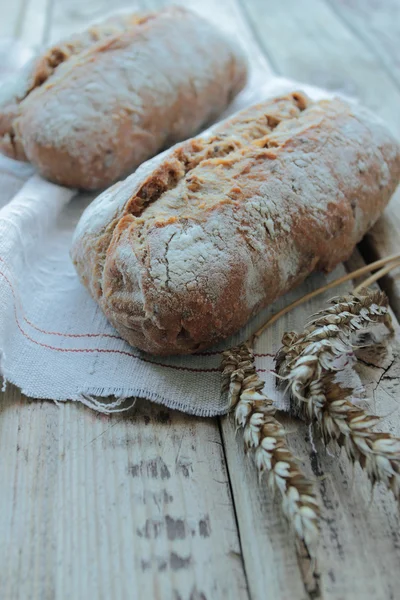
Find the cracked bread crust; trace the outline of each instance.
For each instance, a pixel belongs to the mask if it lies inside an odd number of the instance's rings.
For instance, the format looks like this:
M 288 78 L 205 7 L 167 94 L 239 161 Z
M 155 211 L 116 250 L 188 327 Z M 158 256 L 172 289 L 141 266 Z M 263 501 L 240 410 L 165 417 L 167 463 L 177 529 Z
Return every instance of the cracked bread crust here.
M 371 113 L 337 99 L 314 103 L 301 93 L 297 92 L 246 109 L 211 130 L 207 135 L 187 141 L 143 164 L 130 178 L 103 193 L 84 213 L 73 238 L 72 257 L 81 279 L 113 325 L 130 344 L 148 352 L 159 355 L 192 353 L 207 348 L 235 332 L 262 308 L 299 283 L 314 270 L 330 270 L 350 255 L 355 245 L 381 214 L 400 179 L 400 147 L 383 124 Z
M 56 71 L 57 67 L 72 57 L 81 53 L 95 44 L 113 36 L 120 34 L 126 29 L 135 25 L 141 21 L 141 16 L 136 15 L 117 15 L 106 20 L 66 39 L 47 49 L 42 55 L 36 56 L 24 66 L 18 78 L 12 77 L 7 81 L 3 82 L 0 92 L 0 149 L 2 153 L 14 159 L 27 161 L 22 142 L 14 126 L 14 122 L 24 108 L 23 102 L 31 92 L 45 83 Z
M 246 83 L 247 68 L 243 56 L 234 43 L 201 17 L 181 7 L 171 7 L 153 13 L 115 17 L 55 46 L 30 63 L 16 81 L 12 80 L 0 90 L 0 151 L 14 158 L 31 161 L 43 176 L 59 184 L 86 189 L 97 189 L 108 185 L 125 175 L 158 151 L 192 135 L 207 123 L 216 118 Z

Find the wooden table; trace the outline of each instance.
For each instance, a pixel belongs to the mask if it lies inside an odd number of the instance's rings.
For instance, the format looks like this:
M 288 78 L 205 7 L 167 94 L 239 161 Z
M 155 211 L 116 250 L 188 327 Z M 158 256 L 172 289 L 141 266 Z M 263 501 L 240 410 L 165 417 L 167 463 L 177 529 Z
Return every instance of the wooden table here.
M 296 555 L 293 538 L 275 502 L 258 482 L 252 463 L 244 457 L 241 440 L 229 419 L 197 419 L 141 401 L 130 414 L 103 416 L 72 402 L 58 407 L 53 402 L 31 401 L 10 387 L 0 401 L 0 600 L 160 599 L 165 600 L 273 599 L 363 599 L 386 600 L 400 597 L 400 542 L 399 525 L 394 498 L 378 487 L 373 494 L 360 468 L 352 469 L 344 456 L 330 456 L 317 444 L 318 456 L 312 449 L 305 426 L 285 418 L 291 445 L 307 472 L 317 480 L 323 506 L 322 533 L 318 562 L 319 577 L 311 577 L 307 562 Z M 237 23 L 246 43 L 260 45 L 269 71 L 353 94 L 388 121 L 394 132 L 400 136 L 400 64 L 398 46 L 400 31 L 400 0 L 217 0 L 191 1 L 225 22 Z M 127 0 L 0 0 L 0 36 L 17 36 L 30 46 L 51 42 L 109 11 L 128 5 Z M 400 368 L 395 351 L 381 363 L 373 356 L 361 364 L 362 375 L 379 414 L 389 414 L 383 425 L 399 435 L 398 397 Z M 399 251 L 400 194 L 360 247 L 365 260 Z M 400 309 L 400 276 L 393 275 L 382 281 L 398 318 Z M 165 3 L 160 0 L 143 0 L 135 5 L 152 9 Z M 354 254 L 350 266 L 363 262 L 359 252 Z

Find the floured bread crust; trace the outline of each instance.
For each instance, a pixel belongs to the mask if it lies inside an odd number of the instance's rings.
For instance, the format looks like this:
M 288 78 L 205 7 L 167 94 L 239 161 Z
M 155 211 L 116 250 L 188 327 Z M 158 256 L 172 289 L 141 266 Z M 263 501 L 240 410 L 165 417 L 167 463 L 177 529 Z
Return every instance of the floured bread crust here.
M 243 56 L 234 43 L 201 17 L 183 8 L 170 7 L 155 13 L 115 17 L 51 48 L 27 65 L 18 80 L 10 80 L 0 91 L 0 151 L 14 158 L 31 161 L 46 178 L 61 184 L 80 188 L 93 189 L 104 187 L 130 172 L 142 162 L 160 150 L 192 135 L 221 112 L 245 84 L 247 70 Z
M 205 137 L 194 138 L 145 163 L 127 180 L 106 191 L 87 208 L 79 224 L 73 242 L 72 257 L 81 278 L 110 321 L 129 343 L 154 354 L 190 353 L 206 348 L 235 332 L 253 315 L 300 282 L 315 269 L 329 270 L 349 256 L 355 245 L 381 214 L 400 178 L 400 148 L 384 125 L 370 113 L 337 99 L 314 103 L 301 93 L 295 93 L 247 108 L 221 124 Z

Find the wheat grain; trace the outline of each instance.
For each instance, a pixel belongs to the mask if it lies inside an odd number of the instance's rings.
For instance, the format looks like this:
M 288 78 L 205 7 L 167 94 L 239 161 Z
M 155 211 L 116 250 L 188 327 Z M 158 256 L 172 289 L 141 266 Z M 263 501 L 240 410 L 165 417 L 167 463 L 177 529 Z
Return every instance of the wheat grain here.
M 287 381 L 293 395 L 299 398 L 303 397 L 305 391 L 310 384 L 318 380 L 324 370 L 329 372 L 343 369 L 343 365 L 355 359 L 352 341 L 352 334 L 362 329 L 366 330 L 372 326 L 382 322 L 389 330 L 393 332 L 386 295 L 382 292 L 364 290 L 362 293 L 335 298 L 331 301 L 332 305 L 316 314 L 313 319 L 306 327 L 302 333 L 291 332 L 284 335 L 282 342 L 284 346 L 277 352 L 276 361 L 277 373 Z
M 262 391 L 265 382 L 257 375 L 252 350 L 244 344 L 224 353 L 222 365 L 223 373 L 223 389 L 228 390 L 229 407 L 233 409 L 237 426 L 243 428 L 244 443 L 246 451 L 252 450 L 259 475 L 267 474 L 268 488 L 273 492 L 278 489 L 281 495 L 283 512 L 292 525 L 299 540 L 304 543 L 310 555 L 314 554 L 319 531 L 319 504 L 311 483 L 302 473 L 297 462 L 287 446 L 285 438 L 285 430 L 275 417 L 275 408 L 272 401 Z
M 353 333 L 379 323 L 384 324 L 393 332 L 386 295 L 379 291 L 363 290 L 359 293 L 333 299 L 332 306 L 318 313 L 300 335 L 294 332 L 284 335 L 283 346 L 276 356 L 276 365 L 279 376 L 289 387 L 292 404 L 308 421 L 317 421 L 324 443 L 334 440 L 345 449 L 351 461 L 360 463 L 367 473 L 373 483 L 381 481 L 392 490 L 398 500 L 400 495 L 400 440 L 387 433 L 380 433 L 372 430 L 379 420 L 377 416 L 369 415 L 350 401 L 354 390 L 340 387 L 334 380 L 334 372 L 345 369 L 351 360 L 356 360 L 351 338 Z
M 309 395 L 306 399 L 307 410 L 309 417 L 315 417 L 325 443 L 334 440 L 340 446 L 344 447 L 349 458 L 353 462 L 359 462 L 362 468 L 364 468 L 373 484 L 379 481 L 384 483 L 388 488 L 392 490 L 396 499 L 400 500 L 400 439 L 386 433 L 373 431 L 373 427 L 380 421 L 379 417 L 368 414 L 350 401 L 352 390 L 348 388 L 341 388 L 333 379 L 333 375 L 329 374 L 319 381 L 313 390 L 310 385 Z M 310 406 L 312 411 L 310 415 Z
M 363 289 L 356 294 L 354 293 L 347 296 L 334 298 L 330 301 L 332 305 L 316 314 L 308 326 L 319 327 L 334 325 L 340 326 L 345 331 L 355 331 L 372 325 L 378 323 L 384 323 L 392 333 L 393 328 L 388 308 L 388 300 L 385 294 L 381 290 L 376 291 Z
M 391 270 L 398 267 L 400 263 L 400 254 L 396 254 L 378 260 L 362 267 L 352 272 L 346 274 L 336 280 L 332 281 L 325 285 L 312 291 L 291 303 L 273 315 L 255 332 L 251 336 L 248 341 L 252 345 L 256 339 L 260 337 L 266 329 L 270 327 L 283 316 L 287 314 L 297 307 L 317 296 L 345 282 L 377 269 L 380 270 L 370 277 L 360 286 L 355 289 L 354 293 L 364 289 L 366 284 L 370 285 L 376 281 L 384 274 L 386 274 Z M 389 269 L 380 269 L 383 265 L 388 265 Z

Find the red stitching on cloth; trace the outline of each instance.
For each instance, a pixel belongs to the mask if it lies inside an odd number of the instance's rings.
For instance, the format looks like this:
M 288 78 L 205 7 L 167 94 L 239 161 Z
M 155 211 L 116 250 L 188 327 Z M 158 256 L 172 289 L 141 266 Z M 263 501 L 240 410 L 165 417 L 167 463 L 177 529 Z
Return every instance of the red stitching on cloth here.
M 35 325 L 27 318 L 23 312 L 21 302 L 19 302 L 23 320 L 34 329 L 46 335 L 53 335 L 61 337 L 78 338 L 94 338 L 101 337 L 115 339 L 125 341 L 120 336 L 112 334 L 102 333 L 80 333 L 82 334 L 65 333 L 45 330 Z M 214 356 L 222 354 L 223 351 L 206 351 L 198 353 L 194 353 L 193 356 Z M 275 357 L 275 353 L 254 353 L 254 356 L 262 358 L 265 357 Z M 15 302 L 17 301 L 11 282 L 6 277 L 4 273 L 0 272 L 6 279 L 12 290 Z M 9 268 L 6 262 L 0 256 L 0 261 L 8 268 Z
M 111 334 L 103 333 L 92 333 L 78 334 L 64 333 L 44 330 L 39 327 L 35 325 L 24 315 L 22 315 L 26 323 L 36 330 L 42 333 L 50 335 L 54 335 L 64 337 L 77 338 L 81 338 L 86 337 L 91 338 L 102 337 L 115 339 L 119 340 L 123 340 L 120 336 Z
M 29 336 L 23 329 L 20 324 L 17 313 L 16 306 L 17 304 L 15 291 L 8 277 L 0 270 L 0 275 L 2 275 L 7 282 L 11 290 L 14 301 L 14 314 L 16 323 L 20 331 L 28 340 L 37 345 L 51 350 L 69 353 L 91 353 L 95 352 L 104 353 L 116 353 L 134 358 L 139 361 L 175 370 L 194 372 L 219 372 L 220 368 L 192 368 L 181 366 L 168 365 L 155 361 L 137 356 L 130 352 L 116 349 L 88 348 L 76 349 L 78 348 L 61 348 L 42 343 Z
M 64 337 L 79 338 L 88 337 L 90 338 L 103 337 L 121 340 L 123 339 L 119 336 L 114 334 L 100 333 L 88 333 L 78 334 L 64 333 L 52 331 L 45 330 L 39 327 L 34 324 L 23 314 L 22 315 L 23 320 L 29 325 L 36 330 L 42 333 L 50 335 L 54 335 Z M 9 268 L 6 262 L 0 257 L 0 261 L 8 268 Z M 22 308 L 21 303 L 19 302 L 21 310 Z
M 223 350 L 219 351 L 218 351 L 194 353 L 193 356 L 209 356 L 222 354 L 225 351 Z M 264 357 L 268 357 L 275 358 L 276 354 L 277 353 L 255 353 L 253 352 L 254 357 L 260 357 L 260 358 Z

